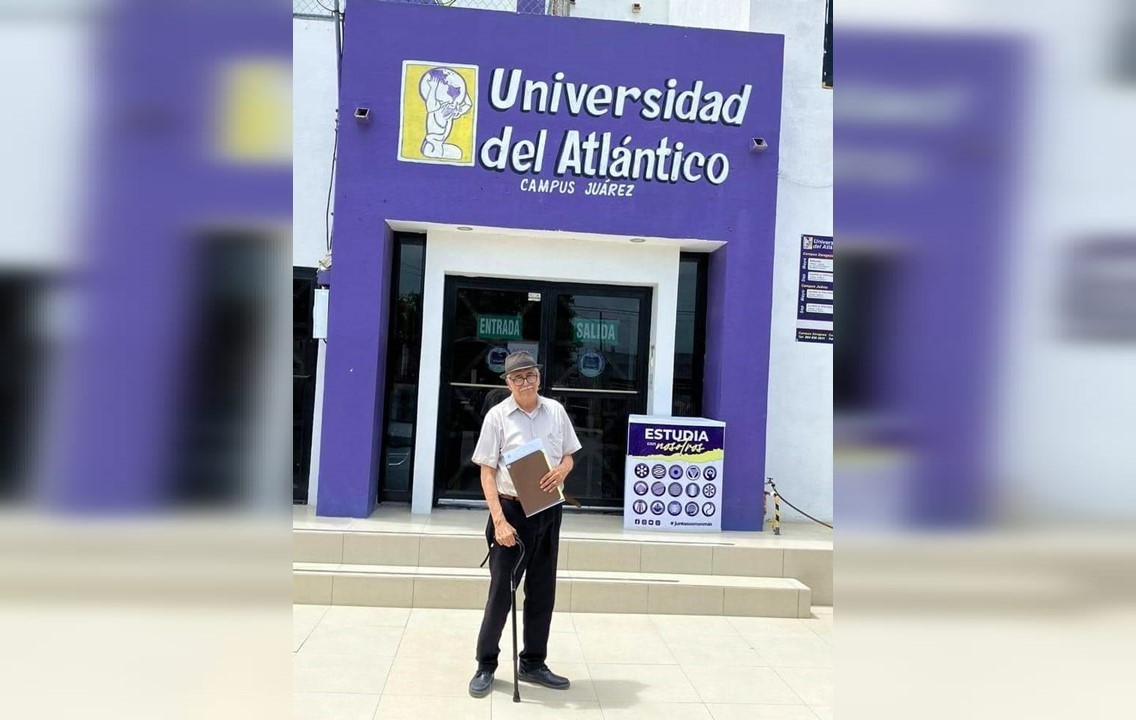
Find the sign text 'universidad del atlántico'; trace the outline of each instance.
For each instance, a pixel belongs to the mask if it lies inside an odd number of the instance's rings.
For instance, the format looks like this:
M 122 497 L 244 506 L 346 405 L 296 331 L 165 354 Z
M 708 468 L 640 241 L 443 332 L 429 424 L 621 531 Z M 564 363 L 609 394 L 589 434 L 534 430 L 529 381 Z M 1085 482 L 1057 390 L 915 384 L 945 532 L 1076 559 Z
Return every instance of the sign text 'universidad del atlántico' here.
M 469 166 L 519 175 L 522 191 L 632 197 L 636 181 L 673 184 L 702 182 L 716 187 L 729 181 L 730 158 L 718 148 L 692 147 L 681 138 L 684 127 L 700 124 L 740 127 L 745 120 L 753 85 L 749 84 L 734 88 L 711 88 L 701 79 L 680 82 L 676 77 L 661 78 L 657 86 L 647 87 L 593 83 L 573 79 L 560 70 L 547 77 L 527 77 L 522 69 L 499 67 L 491 69 L 487 98 L 479 98 L 479 66 L 404 60 L 398 157 L 401 161 Z M 503 113 L 520 113 L 552 116 L 565 114 L 583 121 L 589 118 L 636 119 L 650 123 L 674 123 L 674 131 L 645 146 L 636 143 L 632 132 L 570 128 L 553 138 L 545 127 L 524 138 Z M 478 141 L 479 122 L 489 126 L 487 136 Z

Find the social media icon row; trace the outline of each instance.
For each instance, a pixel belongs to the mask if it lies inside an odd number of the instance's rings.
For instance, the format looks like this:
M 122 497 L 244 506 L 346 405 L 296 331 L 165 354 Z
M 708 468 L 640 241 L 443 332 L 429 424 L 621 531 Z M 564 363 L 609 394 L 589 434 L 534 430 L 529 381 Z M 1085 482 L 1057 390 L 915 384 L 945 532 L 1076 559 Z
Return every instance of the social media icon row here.
M 662 482 L 655 482 L 649 487 L 645 481 L 637 481 L 632 488 L 635 494 L 641 496 L 646 495 L 648 491 L 658 497 L 668 494 L 673 497 L 679 497 L 684 493 L 691 498 L 701 495 L 709 499 L 716 495 L 716 486 L 709 484 L 700 487 L 697 483 L 689 483 L 684 488 L 681 483 L 675 482 L 668 485 Z
M 666 504 L 660 500 L 651 501 L 649 508 L 651 513 L 657 516 L 662 515 L 666 512 L 673 516 L 677 516 L 683 513 L 692 517 L 700 513 L 708 517 L 714 516 L 716 509 L 714 503 L 707 502 L 700 505 L 695 502 L 689 502 L 684 505 L 676 500 Z M 632 508 L 636 514 L 645 514 L 649 507 L 645 500 L 639 499 L 633 503 Z
M 679 480 L 685 475 L 688 479 L 695 480 L 701 476 L 710 481 L 717 478 L 717 470 L 713 465 L 702 470 L 696 465 L 690 465 L 685 468 L 680 464 L 667 465 L 660 463 L 650 466 L 645 463 L 637 463 L 634 469 L 636 477 L 644 479 L 650 476 L 656 479 L 662 479 L 668 476 L 672 479 Z

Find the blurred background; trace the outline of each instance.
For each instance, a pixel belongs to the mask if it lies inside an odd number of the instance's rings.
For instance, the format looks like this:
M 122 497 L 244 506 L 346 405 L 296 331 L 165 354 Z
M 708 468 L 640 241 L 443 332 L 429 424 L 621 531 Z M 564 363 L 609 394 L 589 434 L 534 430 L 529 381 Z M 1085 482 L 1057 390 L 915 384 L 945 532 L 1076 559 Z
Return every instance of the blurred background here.
M 1121 681 L 1136 616 L 1136 445 L 1136 179 L 1130 129 L 1136 125 L 1136 2 L 1091 0 L 1085 3 L 843 0 L 835 4 L 836 352 L 834 387 L 834 499 L 839 530 L 834 592 L 840 617 L 835 664 L 841 717 L 1050 717 L 1131 714 L 1134 700 Z
M 0 712 L 5 717 L 191 718 L 286 717 L 289 713 L 290 546 L 285 481 L 289 442 L 286 415 L 290 316 L 288 262 L 291 251 L 291 45 L 286 5 L 259 0 L 152 3 L 123 0 L 0 1 L 0 228 L 0 572 L 0 631 L 5 635 Z
M 1136 351 L 1136 213 L 1132 164 L 1136 154 L 1127 141 L 1136 108 L 1136 11 L 1132 3 L 1095 0 L 1073 10 L 1046 3 L 972 3 L 928 2 L 905 18 L 901 3 L 849 2 L 837 11 L 842 80 L 835 120 L 844 299 L 838 321 L 848 329 L 838 350 L 836 418 L 844 446 L 882 451 L 871 458 L 849 455 L 846 470 L 862 469 L 888 498 L 883 505 L 837 491 L 847 526 L 1004 524 L 1011 521 L 1061 521 L 1073 516 L 1103 522 L 1133 520 L 1136 507 L 1136 450 L 1126 441 L 1134 426 L 1132 369 Z

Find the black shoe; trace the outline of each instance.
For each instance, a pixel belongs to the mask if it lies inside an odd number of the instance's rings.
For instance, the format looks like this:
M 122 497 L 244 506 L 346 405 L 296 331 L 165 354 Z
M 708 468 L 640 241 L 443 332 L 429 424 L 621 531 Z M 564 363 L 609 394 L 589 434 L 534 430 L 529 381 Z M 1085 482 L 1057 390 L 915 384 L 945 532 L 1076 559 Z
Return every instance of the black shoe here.
M 560 690 L 569 688 L 570 684 L 569 679 L 555 674 L 545 665 L 543 665 L 527 671 L 521 670 L 518 677 L 522 680 L 545 686 L 546 687 Z
M 489 694 L 492 688 L 494 681 L 494 672 L 485 670 L 478 670 L 469 683 L 469 693 L 472 697 L 481 698 Z

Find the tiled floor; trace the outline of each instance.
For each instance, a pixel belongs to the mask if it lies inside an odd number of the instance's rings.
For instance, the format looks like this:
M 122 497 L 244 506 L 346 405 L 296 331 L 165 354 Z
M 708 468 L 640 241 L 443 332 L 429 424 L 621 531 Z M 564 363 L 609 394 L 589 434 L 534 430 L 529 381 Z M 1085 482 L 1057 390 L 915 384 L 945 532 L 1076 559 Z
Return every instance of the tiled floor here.
M 814 720 L 832 717 L 832 609 L 815 607 L 811 620 L 654 615 L 555 614 L 550 639 L 549 667 L 573 680 L 570 690 L 556 691 L 521 683 L 521 704 L 512 703 L 511 632 L 507 625 L 502 640 L 502 661 L 492 695 L 481 700 L 467 696 L 467 683 L 476 666 L 472 655 L 481 616 L 479 611 L 294 605 L 293 676 L 295 720 L 372 720 L 560 718 L 568 708 L 579 720 Z

